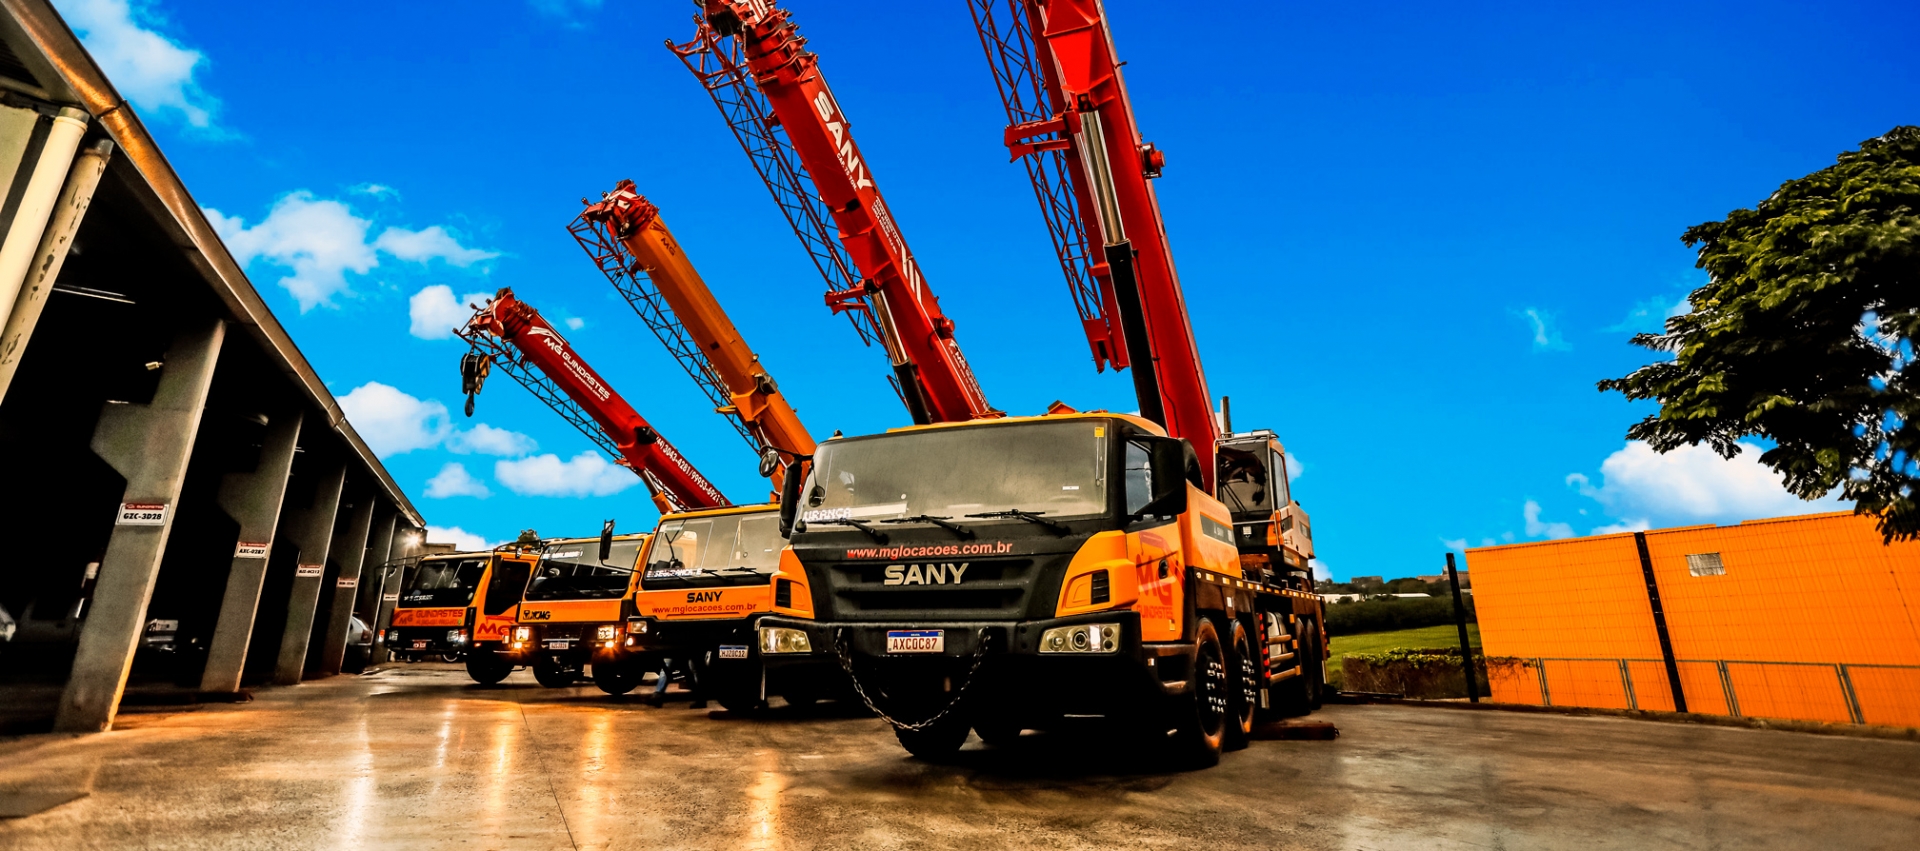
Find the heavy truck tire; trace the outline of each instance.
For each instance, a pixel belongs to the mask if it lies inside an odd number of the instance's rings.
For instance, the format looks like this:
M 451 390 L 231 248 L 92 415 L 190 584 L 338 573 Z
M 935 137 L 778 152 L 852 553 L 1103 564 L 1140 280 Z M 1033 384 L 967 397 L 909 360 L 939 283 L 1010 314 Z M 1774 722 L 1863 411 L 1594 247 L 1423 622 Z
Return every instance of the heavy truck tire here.
M 646 673 L 634 660 L 620 660 L 602 663 L 597 662 L 592 665 L 592 678 L 596 686 L 608 695 L 617 696 L 627 694 L 640 685 Z
M 1174 698 L 1166 725 L 1173 730 L 1167 744 L 1171 751 L 1167 754 L 1178 768 L 1202 768 L 1217 765 L 1225 745 L 1226 731 L 1229 725 L 1228 708 L 1232 686 L 1227 657 L 1214 624 L 1205 618 L 1199 621 L 1192 664 L 1193 679 L 1187 693 Z
M 467 673 L 477 684 L 490 686 L 498 684 L 511 673 L 513 666 L 493 653 L 482 649 L 477 649 L 467 656 L 465 663 Z
M 761 694 L 761 679 L 758 665 L 731 664 L 726 666 L 710 665 L 704 673 L 706 678 L 702 684 L 716 701 L 729 712 L 744 714 L 755 712 L 766 707 Z M 747 670 L 732 670 L 736 668 L 751 669 L 751 676 Z
M 1326 690 L 1326 663 L 1323 640 L 1319 623 L 1315 619 L 1301 618 L 1304 634 L 1302 643 L 1301 674 L 1307 696 L 1306 704 L 1309 710 L 1318 710 L 1323 706 Z
M 1227 750 L 1241 750 L 1249 745 L 1263 680 L 1260 659 L 1255 653 L 1248 629 L 1242 620 L 1236 619 L 1232 622 L 1228 665 L 1231 678 L 1224 744 Z
M 545 688 L 565 688 L 573 686 L 579 675 L 579 671 L 569 666 L 564 666 L 549 658 L 543 657 L 535 659 L 532 666 L 536 680 Z

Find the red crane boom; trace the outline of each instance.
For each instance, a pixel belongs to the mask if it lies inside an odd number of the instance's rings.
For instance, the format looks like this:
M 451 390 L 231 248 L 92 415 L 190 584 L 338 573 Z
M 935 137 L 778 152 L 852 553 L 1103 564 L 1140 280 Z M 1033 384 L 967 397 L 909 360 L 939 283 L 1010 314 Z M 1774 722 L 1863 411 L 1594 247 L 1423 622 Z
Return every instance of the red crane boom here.
M 1057 180 L 1033 179 L 1051 230 L 1074 218 L 1053 213 L 1071 207 L 1082 246 L 1095 234 L 1103 249 L 1080 254 L 1089 274 L 1101 283 L 1102 301 L 1117 310 L 1125 346 L 1111 345 L 1109 356 L 1117 367 L 1130 363 L 1142 414 L 1194 444 L 1209 493 L 1214 488 L 1217 429 L 1213 407 L 1158 204 L 1149 180 L 1159 177 L 1164 161 L 1160 151 L 1142 140 L 1127 95 L 1107 20 L 1099 0 L 968 0 L 1010 118 L 1004 140 L 1013 157 L 1051 158 L 1053 170 L 1030 164 L 1030 175 L 1064 174 L 1072 192 L 1060 193 Z M 1084 324 L 1099 363 L 1102 342 L 1077 289 Z M 1065 267 L 1071 267 L 1072 234 L 1054 237 Z
M 506 353 L 484 343 L 487 335 L 517 349 L 521 357 L 502 366 L 531 365 L 592 420 L 617 451 L 622 463 L 634 470 L 655 494 L 667 500 L 669 510 L 682 511 L 730 506 L 729 500 L 574 351 L 568 342 L 535 309 L 515 297 L 510 288 L 502 288 L 458 333 L 500 363 Z M 467 390 L 471 415 L 471 396 L 479 390 L 485 374 L 468 367 Z
M 954 323 L 943 314 L 873 178 L 872 171 L 851 135 L 849 122 L 819 70 L 817 56 L 806 50 L 788 11 L 767 0 L 707 0 L 695 39 L 684 45 L 669 45 L 717 98 L 725 80 L 713 81 L 713 75 L 739 77 L 748 72 L 768 105 L 838 229 L 838 237 L 862 278 L 854 286 L 827 292 L 826 301 L 836 312 L 861 309 L 870 303 L 904 400 L 918 423 L 956 421 L 1003 416 L 990 406 L 954 338 Z M 730 36 L 745 56 L 745 69 L 726 61 L 733 53 L 719 43 Z M 718 61 L 718 67 L 702 71 L 693 58 L 697 54 Z M 769 184 L 779 200 L 780 187 Z

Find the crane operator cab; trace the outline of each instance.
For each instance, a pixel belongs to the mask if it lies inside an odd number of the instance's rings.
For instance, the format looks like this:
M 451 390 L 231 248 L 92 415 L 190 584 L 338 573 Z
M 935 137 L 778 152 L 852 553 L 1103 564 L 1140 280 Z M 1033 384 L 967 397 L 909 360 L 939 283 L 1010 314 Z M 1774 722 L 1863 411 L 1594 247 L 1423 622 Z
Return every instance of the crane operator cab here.
M 1217 445 L 1218 467 L 1218 496 L 1231 512 L 1244 570 L 1296 588 L 1311 590 L 1309 563 L 1314 556 L 1309 516 L 1291 496 L 1285 451 L 1272 431 L 1260 430 L 1223 436 Z
M 834 694 L 839 680 L 828 656 L 770 671 L 763 666 L 756 628 L 759 620 L 770 613 L 806 617 L 812 609 L 804 575 L 791 559 L 781 528 L 780 506 L 769 504 L 674 513 L 663 517 L 643 553 L 641 572 L 631 603 L 624 646 L 636 664 L 657 665 L 661 658 L 673 658 L 691 666 L 700 689 L 730 711 L 748 711 L 761 707 L 769 695 L 781 695 L 791 704 L 802 705 Z
M 423 557 L 413 570 L 397 601 L 388 635 L 388 647 L 414 661 L 432 655 L 464 656 L 467 671 L 477 683 L 495 684 L 511 672 L 511 665 L 502 666 L 494 651 L 505 644 L 515 620 L 522 594 L 542 548 L 536 535 L 528 531 L 519 540 L 487 552 L 471 552 Z
M 632 592 L 637 559 L 649 536 L 642 534 L 615 535 L 612 521 L 607 521 L 600 538 L 571 538 L 548 541 L 525 592 L 510 640 L 499 651 L 506 666 L 528 665 L 541 685 L 552 688 L 571 686 L 590 670 L 594 684 L 611 695 L 625 694 L 639 684 L 638 672 L 619 662 L 624 600 Z

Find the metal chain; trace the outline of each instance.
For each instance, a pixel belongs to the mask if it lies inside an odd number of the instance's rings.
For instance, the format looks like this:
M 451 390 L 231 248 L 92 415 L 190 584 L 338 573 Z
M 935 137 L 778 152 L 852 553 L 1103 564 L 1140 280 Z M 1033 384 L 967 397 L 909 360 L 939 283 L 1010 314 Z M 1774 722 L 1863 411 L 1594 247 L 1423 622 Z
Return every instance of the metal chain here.
M 854 670 L 844 637 L 844 630 L 836 630 L 834 645 L 836 657 L 864 704 L 881 719 L 886 721 L 895 728 L 911 732 L 926 729 L 942 720 L 956 709 L 978 678 L 977 674 L 988 648 L 988 632 L 983 628 L 978 631 L 977 645 L 966 680 L 947 706 L 929 718 L 915 723 L 902 722 L 881 709 L 867 693 Z

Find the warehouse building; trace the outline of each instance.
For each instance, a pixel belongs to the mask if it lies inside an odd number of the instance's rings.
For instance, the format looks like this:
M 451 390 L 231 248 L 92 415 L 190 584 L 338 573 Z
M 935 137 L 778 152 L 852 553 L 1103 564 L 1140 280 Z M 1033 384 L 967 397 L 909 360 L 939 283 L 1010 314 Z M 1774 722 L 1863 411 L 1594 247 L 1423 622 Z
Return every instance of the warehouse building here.
M 343 416 L 340 407 L 223 244 L 140 120 L 46 1 L 5 0 L 0 22 L 0 224 L 0 318 L 0 440 L 8 459 L 9 496 L 0 523 L 21 554 L 0 567 L 0 721 L 18 729 L 109 730 L 128 684 L 195 695 L 233 693 L 250 683 L 291 684 L 340 672 L 356 622 L 377 626 L 383 599 L 398 583 L 388 566 L 422 541 L 423 518 Z

